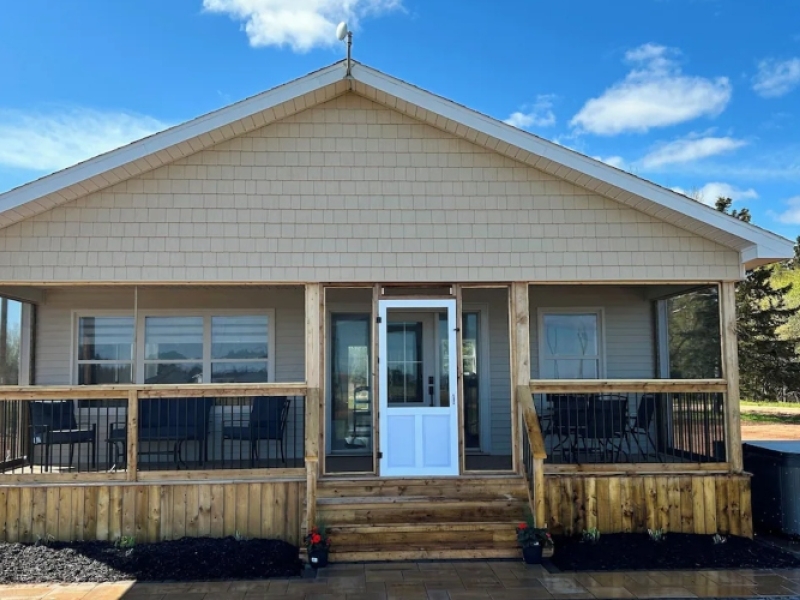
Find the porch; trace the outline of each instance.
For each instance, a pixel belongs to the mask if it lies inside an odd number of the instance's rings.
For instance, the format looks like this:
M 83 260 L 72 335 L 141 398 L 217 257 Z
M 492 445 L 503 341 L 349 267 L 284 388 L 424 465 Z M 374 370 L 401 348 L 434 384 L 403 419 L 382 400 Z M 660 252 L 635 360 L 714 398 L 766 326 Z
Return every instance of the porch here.
M 336 525 L 342 559 L 378 551 L 377 546 L 353 546 L 353 536 L 394 533 L 386 558 L 466 556 L 446 540 L 445 531 L 460 522 L 488 535 L 472 552 L 497 558 L 516 552 L 512 537 L 488 533 L 511 531 L 527 505 L 554 529 L 576 530 L 597 525 L 604 531 L 640 530 L 655 523 L 669 530 L 749 532 L 749 480 L 741 471 L 732 327 L 732 284 L 557 286 L 517 284 L 423 286 L 355 283 L 350 285 L 232 286 L 46 287 L 0 291 L 26 303 L 29 385 L 0 387 L 0 507 L 6 540 L 33 541 L 40 537 L 114 539 L 122 534 L 150 540 L 202 535 L 276 536 L 295 542 L 319 514 Z M 687 378 L 678 373 L 669 342 L 671 300 L 701 290 L 717 315 L 716 357 L 697 367 L 708 374 Z M 369 522 L 358 521 L 356 508 L 374 505 Z M 391 500 L 391 514 L 376 509 Z

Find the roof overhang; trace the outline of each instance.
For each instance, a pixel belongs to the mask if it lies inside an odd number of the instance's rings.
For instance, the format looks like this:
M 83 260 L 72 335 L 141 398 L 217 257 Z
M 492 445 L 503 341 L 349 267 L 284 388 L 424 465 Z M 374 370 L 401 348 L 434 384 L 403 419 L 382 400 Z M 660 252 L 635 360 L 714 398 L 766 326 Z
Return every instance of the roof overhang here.
M 764 229 L 741 221 L 685 196 L 487 116 L 358 63 L 353 65 L 351 78 L 346 77 L 344 62 L 339 62 L 296 80 L 37 180 L 0 195 L 0 229 L 4 227 L 200 151 L 232 138 L 254 130 L 351 91 L 412 117 L 572 183 L 739 252 L 743 266 L 749 268 L 791 258 L 794 254 L 792 242 Z

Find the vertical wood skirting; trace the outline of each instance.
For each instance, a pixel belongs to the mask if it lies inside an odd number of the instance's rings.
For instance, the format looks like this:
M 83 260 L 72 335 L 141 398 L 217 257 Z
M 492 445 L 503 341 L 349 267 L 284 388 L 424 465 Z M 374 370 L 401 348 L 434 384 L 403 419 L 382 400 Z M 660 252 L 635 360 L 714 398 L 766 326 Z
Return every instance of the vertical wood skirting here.
M 739 382 L 738 347 L 736 327 L 736 311 L 735 282 L 722 282 L 720 286 L 720 313 L 723 373 L 727 383 L 727 389 L 725 406 L 726 416 L 726 422 L 727 458 L 732 470 L 740 474 L 743 470 L 740 411 Z
M 750 491 L 750 476 L 745 474 L 716 475 L 712 474 L 654 475 L 545 475 L 546 498 L 545 505 L 547 526 L 556 533 L 574 534 L 595 526 L 603 533 L 630 532 L 643 532 L 649 529 L 662 529 L 666 531 L 710 535 L 717 533 L 753 537 Z
M 511 366 L 512 390 L 516 390 L 520 386 L 530 386 L 530 342 L 529 319 L 529 284 L 525 282 L 515 282 L 511 284 L 510 295 L 510 316 Z M 516 394 L 512 394 L 512 447 L 515 470 L 521 473 L 523 468 L 519 450 L 521 446 L 519 434 L 523 425 Z
M 290 481 L 210 484 L 205 482 L 188 482 L 180 484 L 79 485 L 0 487 L 0 541 L 30 543 L 50 536 L 59 541 L 90 540 L 116 540 L 122 535 L 132 535 L 138 543 L 202 536 L 220 537 L 237 533 L 247 538 L 275 538 L 299 545 L 304 514 L 305 481 Z

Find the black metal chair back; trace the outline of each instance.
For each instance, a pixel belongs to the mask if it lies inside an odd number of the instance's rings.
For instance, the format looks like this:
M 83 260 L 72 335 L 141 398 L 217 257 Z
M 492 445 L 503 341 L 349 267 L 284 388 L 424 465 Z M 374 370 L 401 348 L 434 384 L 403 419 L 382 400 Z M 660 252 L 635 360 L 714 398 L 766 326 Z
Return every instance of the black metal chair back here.
M 279 440 L 283 438 L 290 404 L 289 399 L 284 396 L 260 396 L 253 398 L 250 419 L 251 439 L 260 440 Z
M 29 402 L 30 412 L 30 422 L 34 430 L 35 435 L 37 430 L 62 431 L 68 431 L 77 430 L 77 423 L 75 418 L 74 403 L 71 399 L 64 401 L 33 401 Z

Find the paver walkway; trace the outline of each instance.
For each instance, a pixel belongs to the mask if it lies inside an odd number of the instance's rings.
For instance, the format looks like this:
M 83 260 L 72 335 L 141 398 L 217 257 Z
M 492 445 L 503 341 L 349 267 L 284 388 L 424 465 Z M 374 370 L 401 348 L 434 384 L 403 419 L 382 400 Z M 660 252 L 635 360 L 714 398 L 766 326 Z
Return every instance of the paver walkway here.
M 197 583 L 138 583 L 0 586 L 0 599 L 10 600 L 250 600 L 255 598 L 293 600 L 515 600 L 601 598 L 663 598 L 784 596 L 800 598 L 800 570 L 627 572 L 576 574 L 551 574 L 540 567 L 528 567 L 518 562 L 470 562 L 392 563 L 356 565 L 334 565 L 322 571 L 316 579 Z

